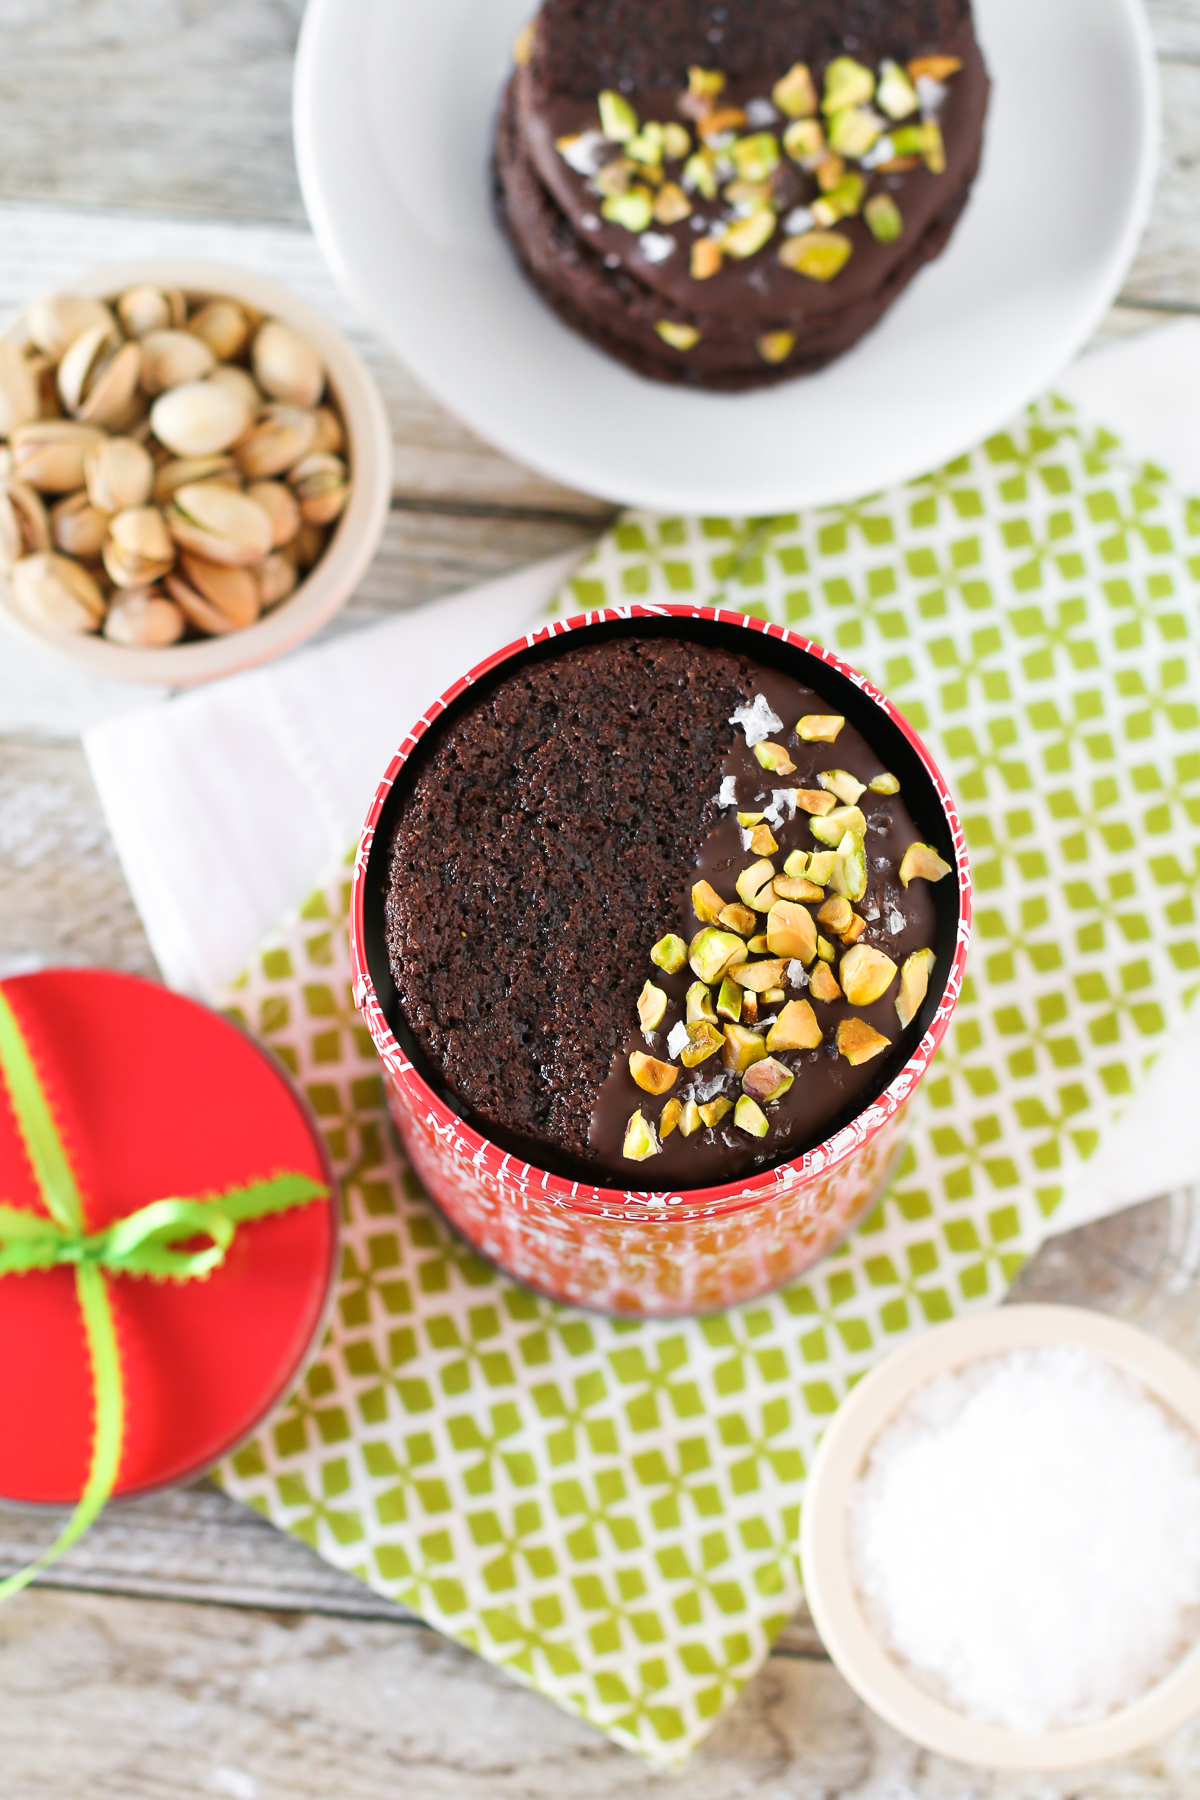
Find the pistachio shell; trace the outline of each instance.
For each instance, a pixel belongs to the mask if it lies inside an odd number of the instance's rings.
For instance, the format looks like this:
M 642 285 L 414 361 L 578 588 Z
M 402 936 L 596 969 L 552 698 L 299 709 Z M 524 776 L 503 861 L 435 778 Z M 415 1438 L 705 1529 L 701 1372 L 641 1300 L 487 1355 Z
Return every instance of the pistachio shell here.
M 261 604 L 264 610 L 279 603 L 295 590 L 298 578 L 295 564 L 286 554 L 277 551 L 266 557 L 256 570 Z
M 0 484 L 0 568 L 11 568 L 22 556 L 50 550 L 50 526 L 41 500 L 36 491 L 26 483 L 10 478 Z
M 302 515 L 307 521 L 321 525 L 328 524 L 342 512 L 350 493 L 345 464 L 338 457 L 328 454 L 308 455 L 289 472 L 288 481 L 299 502 Z
M 139 588 L 149 585 L 167 573 L 175 562 L 176 550 L 162 513 L 152 505 L 125 509 L 112 519 L 103 552 L 105 568 L 113 581 L 120 587 Z
M 263 408 L 249 431 L 237 446 L 235 453 L 243 472 L 250 478 L 257 479 L 279 474 L 293 468 L 309 454 L 317 430 L 315 414 L 310 410 L 276 402 Z
M 320 399 L 325 385 L 325 376 L 320 357 L 309 341 L 289 326 L 278 320 L 269 320 L 261 326 L 254 340 L 252 359 L 254 374 L 262 389 L 275 398 L 299 406 L 314 407 Z
M 35 301 L 27 310 L 26 321 L 35 346 L 57 363 L 71 345 L 84 331 L 103 325 L 110 335 L 116 336 L 116 323 L 110 309 L 103 303 L 90 297 L 68 294 L 57 294 Z
M 213 371 L 216 360 L 209 346 L 187 329 L 163 329 L 149 333 L 142 341 L 142 364 L 140 380 L 144 393 L 154 396 L 187 383 L 201 380 Z
M 152 332 L 158 332 L 183 325 L 186 315 L 186 301 L 181 291 L 175 288 L 161 288 L 148 283 L 126 290 L 117 301 L 117 312 L 122 326 L 128 337 L 142 339 Z
M 203 457 L 223 452 L 240 437 L 250 422 L 249 409 L 241 399 L 226 387 L 206 381 L 191 381 L 165 392 L 156 400 L 151 412 L 151 426 L 159 441 L 180 457 Z
M 12 569 L 12 588 L 15 601 L 32 621 L 63 631 L 82 634 L 96 629 L 104 618 L 105 602 L 97 583 L 81 565 L 66 557 L 50 553 L 39 553 L 20 559 Z
M 103 634 L 110 642 L 129 647 L 160 647 L 177 642 L 186 630 L 186 620 L 182 610 L 175 602 L 158 593 L 136 590 L 119 594 L 110 607 L 104 623 Z
M 42 492 L 68 493 L 84 486 L 86 453 L 105 440 L 103 432 L 96 427 L 70 420 L 40 420 L 15 429 L 10 438 L 14 474 Z
M 288 487 L 281 482 L 261 481 L 253 484 L 246 489 L 247 496 L 261 506 L 271 520 L 273 547 L 277 549 L 292 541 L 300 529 L 301 517 L 299 505 Z
M 38 381 L 35 369 L 11 340 L 0 338 L 0 436 L 6 437 L 17 427 L 37 419 L 40 411 Z
M 312 568 L 320 559 L 324 552 L 328 535 L 324 528 L 314 523 L 304 520 L 291 548 L 300 568 L 307 570 Z
M 208 379 L 215 385 L 223 386 L 243 400 L 250 416 L 256 415 L 263 403 L 263 395 L 247 370 L 235 365 L 219 365 Z
M 220 634 L 249 625 L 258 617 L 261 603 L 257 578 L 249 569 L 217 564 L 197 556 L 185 555 L 181 560 L 180 570 L 167 579 L 168 590 L 194 625 L 211 634 Z
M 57 503 L 51 511 L 50 522 L 56 547 L 67 555 L 88 560 L 99 558 L 108 533 L 109 514 L 96 506 L 84 490 L 69 495 Z
M 313 453 L 326 453 L 339 454 L 343 451 L 345 443 L 345 435 L 341 420 L 333 409 L 327 405 L 316 408 L 314 416 L 316 421 L 316 434 L 310 448 Z
M 154 479 L 153 460 L 144 446 L 129 438 L 108 438 L 85 457 L 85 477 L 88 494 L 94 506 L 104 512 L 117 513 L 127 508 L 143 506 L 149 499 Z
M 163 463 L 156 471 L 152 493 L 153 503 L 165 507 L 179 488 L 195 483 L 216 482 L 239 490 L 241 484 L 241 474 L 232 458 L 224 455 L 197 458 L 171 459 Z
M 59 365 L 57 382 L 59 394 L 67 411 L 77 418 L 100 425 L 112 424 L 126 410 L 136 393 L 142 352 L 137 344 L 115 339 L 103 325 L 97 325 L 86 331 L 71 345 Z
M 249 336 L 250 320 L 244 309 L 236 302 L 228 299 L 218 298 L 205 303 L 188 321 L 188 330 L 204 340 L 218 360 L 228 361 L 240 352 Z
M 191 483 L 177 490 L 169 509 L 168 520 L 171 533 L 184 550 L 223 564 L 247 565 L 260 562 L 271 550 L 272 530 L 271 519 L 263 508 L 244 494 L 216 483 Z

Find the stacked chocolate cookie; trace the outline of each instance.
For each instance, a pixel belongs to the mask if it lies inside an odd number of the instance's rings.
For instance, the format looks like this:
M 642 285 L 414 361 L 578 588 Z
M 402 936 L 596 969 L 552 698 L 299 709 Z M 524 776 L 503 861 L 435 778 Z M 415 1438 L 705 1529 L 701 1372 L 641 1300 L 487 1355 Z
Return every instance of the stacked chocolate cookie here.
M 644 375 L 713 388 L 750 388 L 818 369 L 857 342 L 952 233 L 978 168 L 989 87 L 967 0 L 776 0 L 765 6 L 752 0 L 548 0 L 520 40 L 497 126 L 496 179 L 500 217 L 532 282 L 568 323 Z

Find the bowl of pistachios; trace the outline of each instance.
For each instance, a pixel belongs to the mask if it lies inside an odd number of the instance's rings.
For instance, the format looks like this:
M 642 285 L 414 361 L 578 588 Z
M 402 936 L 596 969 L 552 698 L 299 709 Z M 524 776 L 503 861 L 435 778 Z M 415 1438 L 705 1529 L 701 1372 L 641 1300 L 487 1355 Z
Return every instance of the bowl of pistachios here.
M 391 441 L 381 398 L 360 356 L 319 313 L 264 277 L 219 264 L 171 258 L 100 268 L 64 291 L 32 302 L 0 339 L 0 619 L 100 676 L 170 686 L 193 685 L 266 661 L 310 636 L 346 602 L 379 544 L 391 494 Z

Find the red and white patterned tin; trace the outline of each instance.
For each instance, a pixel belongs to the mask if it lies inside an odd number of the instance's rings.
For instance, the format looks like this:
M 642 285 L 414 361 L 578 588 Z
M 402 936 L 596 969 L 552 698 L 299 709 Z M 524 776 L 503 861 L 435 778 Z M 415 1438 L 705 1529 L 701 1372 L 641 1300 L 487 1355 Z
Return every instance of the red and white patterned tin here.
M 364 827 L 355 866 L 351 919 L 354 996 L 389 1075 L 389 1105 L 409 1159 L 435 1203 L 478 1252 L 520 1281 L 562 1302 L 626 1316 L 688 1315 L 737 1305 L 794 1280 L 835 1247 L 876 1201 L 901 1146 L 904 1110 L 948 1028 L 961 988 L 971 922 L 971 885 L 961 821 L 938 769 L 909 724 L 866 679 L 818 644 L 774 624 L 723 609 L 659 604 L 611 608 L 547 624 L 481 662 L 435 701 L 403 740 L 380 782 Z M 845 677 L 899 729 L 926 770 L 954 847 L 959 909 L 953 952 L 935 1013 L 905 1066 L 848 1125 L 792 1161 L 729 1184 L 679 1193 L 598 1187 L 564 1179 L 506 1153 L 457 1116 L 419 1074 L 389 1025 L 371 975 L 366 909 L 368 864 L 381 814 L 394 783 L 425 734 L 465 690 L 535 644 L 610 622 L 672 618 L 713 621 L 794 645 Z

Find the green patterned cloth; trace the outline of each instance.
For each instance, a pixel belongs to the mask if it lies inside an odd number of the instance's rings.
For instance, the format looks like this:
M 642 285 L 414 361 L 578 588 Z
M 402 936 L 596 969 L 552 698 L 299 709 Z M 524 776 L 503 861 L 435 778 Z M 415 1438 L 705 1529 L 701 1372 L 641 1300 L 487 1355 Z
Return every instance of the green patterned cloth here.
M 878 1357 L 926 1324 L 999 1299 L 1063 1193 L 1183 1016 L 1200 977 L 1195 908 L 1200 817 L 1200 506 L 1173 492 L 1161 470 L 1125 463 L 1114 439 L 1085 431 L 1067 407 L 1052 401 L 932 476 L 853 505 L 767 521 L 626 517 L 577 576 L 559 611 L 682 597 L 778 619 L 832 646 L 882 686 L 921 731 L 959 799 L 975 871 L 977 916 L 967 982 L 950 1034 L 913 1107 L 910 1146 L 888 1198 L 846 1246 L 795 1287 L 723 1317 L 643 1325 L 607 1322 L 535 1299 L 467 1253 L 428 1208 L 389 1131 L 378 1061 L 352 1005 L 346 935 L 348 872 L 342 868 L 264 950 L 230 999 L 235 1014 L 293 1069 L 321 1120 L 344 1188 L 346 1257 L 334 1326 L 298 1397 L 221 1472 L 228 1489 L 371 1585 L 657 1764 L 683 1760 L 758 1666 L 800 1597 L 796 1534 L 807 1466 L 822 1428 L 849 1387 Z

